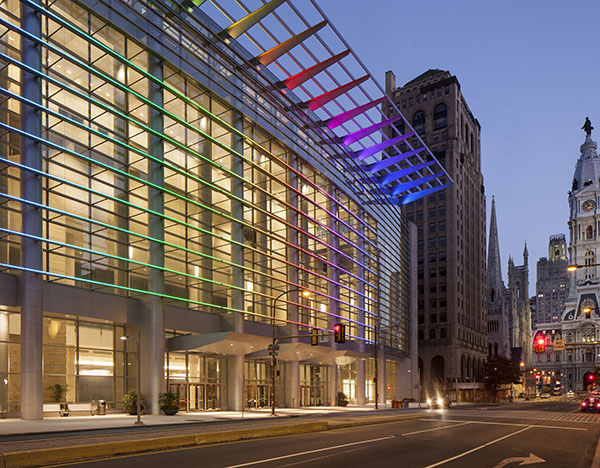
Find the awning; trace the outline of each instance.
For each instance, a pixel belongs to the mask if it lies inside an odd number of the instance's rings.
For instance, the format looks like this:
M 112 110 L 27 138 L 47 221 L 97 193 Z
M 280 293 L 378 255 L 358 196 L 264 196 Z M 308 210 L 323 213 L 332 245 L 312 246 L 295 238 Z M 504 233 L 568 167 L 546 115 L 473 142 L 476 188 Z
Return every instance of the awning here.
M 168 351 L 194 351 L 212 354 L 239 355 L 244 355 L 255 352 L 257 350 L 266 349 L 271 342 L 270 338 L 264 336 L 254 335 L 229 331 L 231 332 L 224 332 L 205 334 L 195 334 L 175 336 L 166 340 L 166 347 Z

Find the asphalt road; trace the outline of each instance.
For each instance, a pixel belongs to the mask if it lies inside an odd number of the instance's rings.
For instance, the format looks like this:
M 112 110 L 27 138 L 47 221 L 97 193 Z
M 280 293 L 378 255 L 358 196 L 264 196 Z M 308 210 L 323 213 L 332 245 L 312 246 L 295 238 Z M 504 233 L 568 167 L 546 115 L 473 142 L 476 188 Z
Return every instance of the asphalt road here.
M 568 418 L 579 418 L 578 402 L 557 400 L 548 402 L 548 408 L 540 403 L 515 404 L 510 406 L 465 409 L 433 410 L 419 420 L 359 427 L 325 432 L 206 446 L 187 449 L 135 455 L 69 465 L 88 468 L 195 467 L 216 467 L 239 468 L 248 466 L 257 467 L 378 467 L 455 467 L 500 468 L 504 466 L 517 466 L 526 461 L 541 467 L 590 468 L 597 449 L 600 433 L 600 425 L 594 420 L 577 421 Z

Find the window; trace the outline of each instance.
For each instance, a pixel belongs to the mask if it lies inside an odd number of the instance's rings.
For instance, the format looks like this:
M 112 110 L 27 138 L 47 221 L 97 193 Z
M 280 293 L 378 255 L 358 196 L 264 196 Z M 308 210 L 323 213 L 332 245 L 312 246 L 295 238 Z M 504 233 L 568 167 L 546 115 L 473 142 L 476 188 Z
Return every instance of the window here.
M 445 339 L 446 337 L 446 330 L 445 328 L 441 328 L 440 331 L 440 337 L 441 339 Z
M 423 340 L 424 338 L 424 331 L 422 330 L 418 330 L 418 338 L 419 340 Z
M 447 107 L 445 103 L 440 103 L 435 107 L 433 115 L 433 129 L 436 130 L 443 128 L 447 126 Z
M 434 338 L 435 340 L 436 336 L 435 329 L 431 329 L 429 333 L 429 338 L 433 340 Z
M 405 124 L 404 120 L 401 119 L 395 122 L 394 121 L 394 125 L 400 134 L 404 134 L 405 130 Z M 402 106 L 405 107 L 407 106 Z
M 588 226 L 586 229 L 586 239 L 593 239 L 593 230 L 592 226 Z
M 414 115 L 412 121 L 412 125 L 414 129 L 418 134 L 422 134 L 425 133 L 426 129 L 425 120 L 425 115 L 423 111 L 417 111 Z

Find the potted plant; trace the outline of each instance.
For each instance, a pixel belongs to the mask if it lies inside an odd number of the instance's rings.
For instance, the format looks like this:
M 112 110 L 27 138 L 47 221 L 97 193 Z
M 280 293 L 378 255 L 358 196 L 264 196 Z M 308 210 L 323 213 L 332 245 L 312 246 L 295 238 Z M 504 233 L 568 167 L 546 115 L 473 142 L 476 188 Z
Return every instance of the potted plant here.
M 137 393 L 134 389 L 123 396 L 122 403 L 123 409 L 131 415 L 137 415 Z M 142 393 L 140 400 L 141 406 L 141 412 L 143 413 L 145 402 L 145 398 Z
M 169 391 L 160 394 L 159 398 L 160 410 L 166 415 L 174 415 L 178 412 L 179 408 L 178 403 L 178 397 L 174 392 Z
M 348 399 L 347 395 L 343 392 L 339 391 L 337 395 L 337 404 L 340 406 L 347 406 L 348 404 Z
M 52 398 L 56 403 L 60 403 L 63 401 L 65 393 L 66 393 L 67 387 L 60 384 L 56 384 L 49 386 L 48 389 L 51 393 Z

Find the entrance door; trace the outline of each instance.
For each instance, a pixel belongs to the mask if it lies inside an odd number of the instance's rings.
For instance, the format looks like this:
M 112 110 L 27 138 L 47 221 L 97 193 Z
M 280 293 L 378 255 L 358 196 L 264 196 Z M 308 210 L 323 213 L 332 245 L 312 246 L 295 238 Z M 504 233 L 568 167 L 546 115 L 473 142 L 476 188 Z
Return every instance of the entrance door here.
M 177 403 L 180 409 L 186 410 L 187 393 L 186 392 L 186 384 L 183 383 L 179 384 L 175 384 L 171 383 L 169 387 L 169 390 L 174 393 L 177 397 Z
M 189 411 L 201 411 L 205 409 L 205 389 L 204 385 L 200 384 L 189 384 Z
M 215 410 L 220 409 L 221 405 L 220 404 L 220 384 L 206 384 L 206 403 L 205 410 Z

